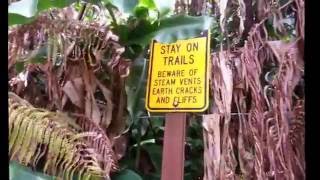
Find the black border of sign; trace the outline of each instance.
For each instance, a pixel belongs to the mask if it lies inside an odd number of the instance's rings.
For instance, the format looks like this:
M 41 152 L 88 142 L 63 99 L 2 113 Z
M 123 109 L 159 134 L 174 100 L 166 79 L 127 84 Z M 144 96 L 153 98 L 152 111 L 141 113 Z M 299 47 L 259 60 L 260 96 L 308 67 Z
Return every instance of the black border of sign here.
M 147 98 L 146 105 L 146 109 L 151 112 L 202 112 L 206 110 L 208 108 L 209 104 L 208 100 L 209 100 L 207 96 L 209 95 L 209 91 L 208 87 L 209 83 L 209 77 L 208 79 L 209 71 L 208 64 L 209 64 L 208 60 L 208 56 L 211 56 L 208 53 L 210 47 L 209 40 L 208 41 L 210 35 L 208 30 L 206 30 L 202 32 L 202 35 L 194 37 L 191 39 L 195 38 L 204 37 L 206 38 L 206 53 L 205 64 L 205 68 L 207 71 L 205 74 L 205 81 L 206 79 L 205 87 L 205 91 L 204 95 L 205 101 L 204 106 L 200 108 L 152 108 L 149 106 L 150 96 L 150 92 L 151 74 L 153 66 L 153 62 L 154 44 L 158 41 L 154 40 L 152 42 L 152 46 L 150 54 L 149 66 L 151 66 L 148 69 L 148 80 L 147 85 L 146 100 Z

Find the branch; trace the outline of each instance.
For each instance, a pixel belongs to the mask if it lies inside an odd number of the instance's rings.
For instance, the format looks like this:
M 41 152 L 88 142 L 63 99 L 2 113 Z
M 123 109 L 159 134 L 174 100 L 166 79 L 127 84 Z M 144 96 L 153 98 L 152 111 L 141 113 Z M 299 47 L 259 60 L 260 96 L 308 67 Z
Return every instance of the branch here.
M 115 25 L 113 26 L 118 26 L 115 16 L 111 8 L 111 5 L 109 4 L 107 4 L 106 7 L 111 17 L 113 22 L 111 22 Z
M 81 8 L 80 12 L 79 13 L 77 18 L 79 21 L 82 20 L 82 19 L 84 15 L 85 10 L 86 10 L 87 5 L 86 1 Z M 67 49 L 65 54 L 65 58 L 67 58 L 71 53 L 75 46 L 76 42 L 73 42 Z
M 270 14 L 273 14 L 269 11 L 266 15 L 257 25 L 257 27 L 262 25 L 270 16 Z M 295 2 L 292 0 L 288 2 L 279 8 L 278 11 L 280 11 L 291 4 L 291 3 Z
M 83 5 L 77 18 L 79 21 L 82 20 L 83 16 L 87 6 L 87 2 L 86 1 Z

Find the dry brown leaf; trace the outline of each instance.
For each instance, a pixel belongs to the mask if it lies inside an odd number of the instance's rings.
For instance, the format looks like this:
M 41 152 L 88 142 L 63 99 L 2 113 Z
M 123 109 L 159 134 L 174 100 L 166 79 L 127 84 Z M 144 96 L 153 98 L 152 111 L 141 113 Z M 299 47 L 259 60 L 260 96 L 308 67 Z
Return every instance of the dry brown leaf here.
M 88 94 L 85 99 L 85 115 L 94 122 L 98 125 L 101 121 L 101 113 L 94 97 L 92 93 L 86 93 Z
M 229 0 L 218 0 L 218 3 L 220 15 L 220 25 L 222 32 L 225 32 L 226 16 L 226 14 L 227 10 L 226 12 L 228 1 Z
M 83 104 L 84 98 L 83 100 L 84 94 L 83 95 L 84 90 L 84 86 L 82 78 L 79 77 L 79 78 L 74 79 L 66 82 L 62 89 L 63 91 L 68 97 L 73 104 L 82 109 L 83 108 Z
M 240 20 L 239 27 L 239 36 L 241 36 L 243 32 L 245 27 L 244 28 L 244 23 L 246 20 L 246 6 L 244 0 L 238 0 L 239 7 L 238 12 L 238 16 Z
M 110 125 L 112 118 L 113 103 L 112 102 L 112 92 L 110 90 L 103 86 L 103 84 L 97 79 L 96 78 L 96 82 L 99 87 L 101 90 L 103 94 L 107 104 L 105 105 L 102 113 L 103 113 L 101 122 L 100 122 L 103 128 L 104 126 L 105 130 Z
M 223 100 L 224 106 L 225 111 L 222 113 L 231 113 L 231 106 L 233 87 L 233 77 L 230 62 L 227 55 L 222 52 L 220 53 L 219 54 L 219 58 L 220 62 L 219 62 L 221 70 L 221 74 L 225 90 L 222 91 L 225 93 L 222 93 Z
M 216 114 L 210 114 L 208 115 L 203 115 L 203 120 L 202 124 L 204 129 L 203 128 L 204 144 L 204 180 L 208 180 L 215 179 L 219 176 L 220 172 L 220 161 L 221 157 L 220 144 L 220 115 Z
M 113 140 L 113 143 L 114 151 L 116 155 L 118 160 L 119 160 L 126 154 L 128 143 L 128 136 L 126 135 L 122 135 L 118 137 Z
M 83 80 L 86 92 L 85 99 L 85 114 L 87 118 L 91 120 L 98 125 L 100 124 L 101 120 L 101 113 L 97 104 L 96 100 L 94 96 L 94 93 L 96 90 L 97 85 L 95 81 L 94 80 L 95 78 L 92 71 L 91 71 L 86 68 L 84 69 Z

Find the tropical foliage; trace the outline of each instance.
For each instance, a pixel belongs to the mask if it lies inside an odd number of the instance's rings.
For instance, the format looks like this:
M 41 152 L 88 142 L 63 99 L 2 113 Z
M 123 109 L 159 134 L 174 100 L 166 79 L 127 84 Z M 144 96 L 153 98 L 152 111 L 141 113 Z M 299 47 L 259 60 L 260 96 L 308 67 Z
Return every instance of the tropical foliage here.
M 104 147 L 105 155 L 100 151 L 95 144 L 102 139 L 107 139 L 106 135 L 96 130 L 91 132 L 81 132 L 82 128 L 65 115 L 60 113 L 49 112 L 43 109 L 35 108 L 27 102 L 21 99 L 13 93 L 9 93 L 9 143 L 9 152 L 10 160 L 14 160 L 24 165 L 35 167 L 39 167 L 41 160 L 43 163 L 42 168 L 43 172 L 61 177 L 65 179 L 70 179 L 76 173 L 78 176 L 87 178 L 102 177 L 108 176 L 111 168 L 116 168 L 112 158 L 112 150 L 108 147 Z M 103 145 L 108 143 L 103 142 Z M 99 159 L 99 156 L 104 157 Z
M 65 179 L 76 177 L 82 178 L 141 179 L 160 179 L 164 119 L 162 114 L 151 114 L 144 109 L 144 102 L 149 46 L 152 39 L 163 42 L 171 42 L 196 36 L 204 29 L 211 29 L 211 52 L 210 107 L 205 113 L 188 115 L 188 130 L 186 145 L 185 179 L 305 179 L 304 140 L 304 51 L 304 0 L 281 0 L 269 1 L 247 0 L 178 0 L 174 1 L 166 0 L 94 0 L 86 1 L 64 0 L 21 0 L 9 3 L 9 15 L 8 68 L 10 89 L 9 102 L 9 141 L 10 147 L 9 156 L 12 161 L 12 175 L 18 178 L 16 162 L 46 174 Z

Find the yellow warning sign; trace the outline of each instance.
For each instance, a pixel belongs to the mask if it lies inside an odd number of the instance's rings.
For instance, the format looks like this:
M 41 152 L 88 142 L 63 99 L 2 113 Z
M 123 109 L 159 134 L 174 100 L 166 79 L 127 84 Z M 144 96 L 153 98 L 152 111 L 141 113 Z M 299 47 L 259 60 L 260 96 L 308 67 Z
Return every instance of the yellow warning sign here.
M 177 42 L 169 44 L 160 43 L 153 41 L 151 45 L 151 49 L 146 97 L 146 107 L 148 111 L 153 112 L 201 112 L 207 109 L 209 102 L 208 103 L 209 95 L 209 88 L 208 84 L 209 82 L 209 41 L 207 36 L 184 40 L 178 40 Z

